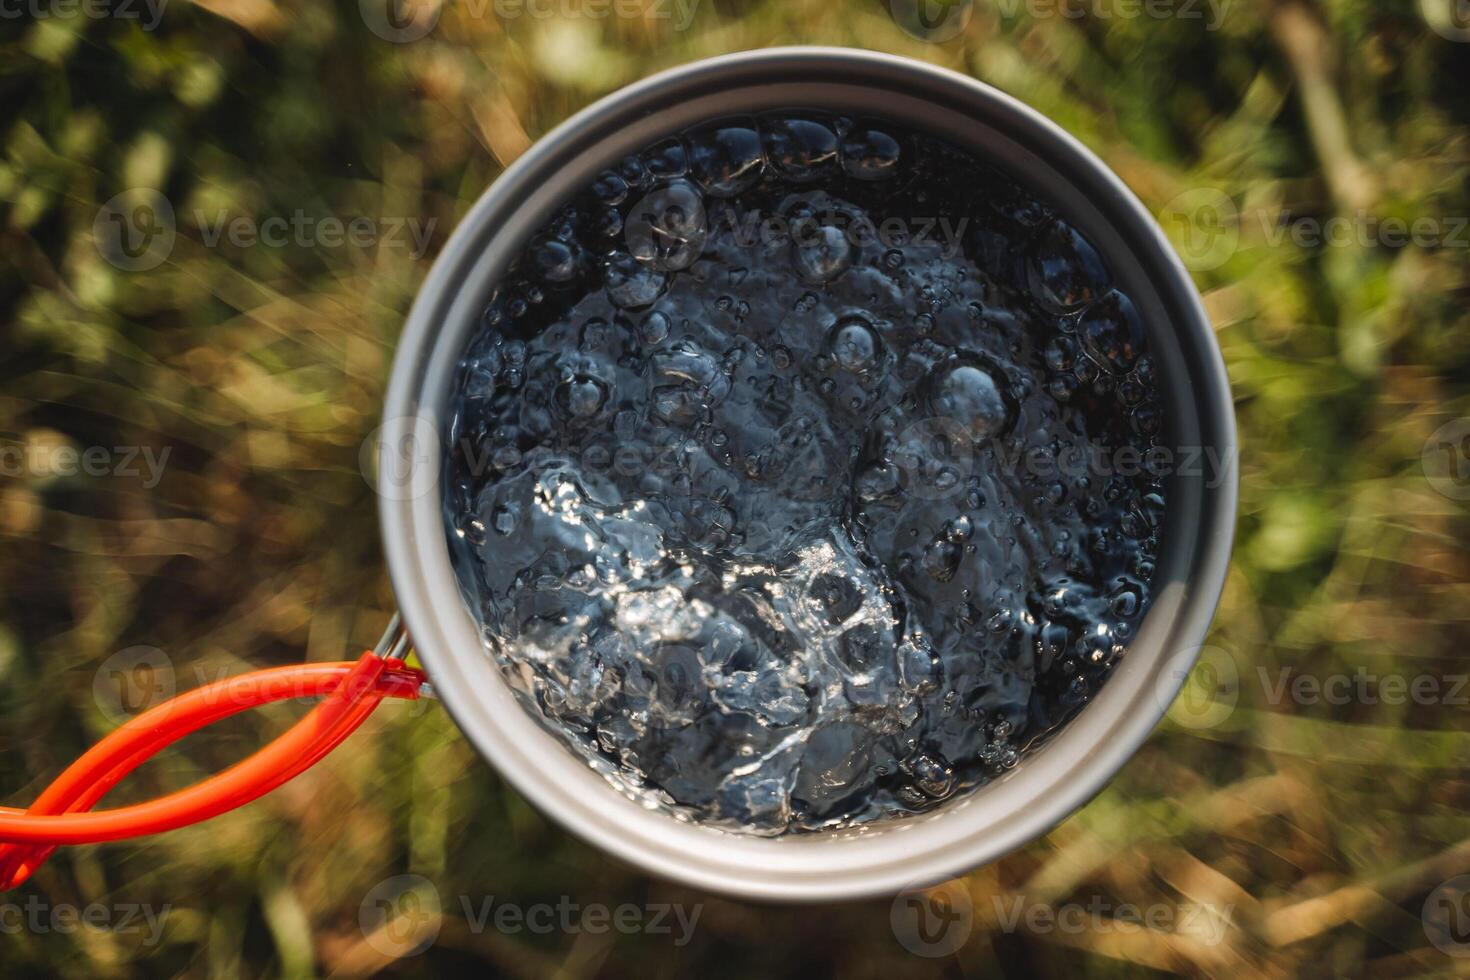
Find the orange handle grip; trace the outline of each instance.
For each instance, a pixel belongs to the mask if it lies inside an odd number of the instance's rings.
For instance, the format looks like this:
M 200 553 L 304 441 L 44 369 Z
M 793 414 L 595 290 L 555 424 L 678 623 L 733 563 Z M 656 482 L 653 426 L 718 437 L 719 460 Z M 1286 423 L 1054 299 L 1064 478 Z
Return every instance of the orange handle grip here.
M 59 845 L 117 840 L 161 832 L 196 823 L 257 799 L 314 765 L 358 728 L 385 697 L 416 699 L 425 678 L 421 672 L 368 652 L 355 663 L 308 664 L 258 671 L 203 686 L 155 707 L 112 732 L 63 772 L 28 809 L 0 808 L 0 890 L 16 887 L 28 879 Z M 166 746 L 214 722 L 259 705 L 304 696 L 324 696 L 323 702 L 264 748 L 221 773 L 188 788 L 149 802 L 94 813 L 86 812 L 129 773 Z

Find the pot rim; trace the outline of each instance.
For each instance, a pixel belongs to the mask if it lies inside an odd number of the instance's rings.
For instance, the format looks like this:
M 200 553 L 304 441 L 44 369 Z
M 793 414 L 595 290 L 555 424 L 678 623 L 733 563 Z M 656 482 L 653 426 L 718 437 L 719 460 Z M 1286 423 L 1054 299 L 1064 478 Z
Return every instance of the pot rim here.
M 530 802 L 577 835 L 644 870 L 709 890 L 756 900 L 801 901 L 856 899 L 934 883 L 1009 852 L 1049 830 L 1095 795 L 1144 742 L 1178 692 L 1195 661 L 1223 589 L 1233 537 L 1238 481 L 1236 434 L 1228 378 L 1198 292 L 1149 212 L 1099 159 L 1055 124 L 1012 97 L 961 74 L 909 59 L 856 49 L 796 47 L 724 55 L 666 71 L 607 96 L 557 127 L 508 168 L 465 216 L 435 263 L 412 307 L 395 360 L 385 405 L 382 446 L 415 446 L 412 477 L 406 481 L 387 452 L 379 460 L 380 519 L 394 591 L 417 650 L 449 712 L 480 753 Z M 489 283 L 537 220 L 530 213 L 550 206 L 553 177 L 634 129 L 659 125 L 658 117 L 734 93 L 758 103 L 767 94 L 788 106 L 791 91 L 840 94 L 852 88 L 874 98 L 931 104 L 935 113 L 961 114 L 989 139 L 1007 139 L 1064 177 L 1069 203 L 1102 215 L 1083 231 L 1113 242 L 1102 254 L 1138 265 L 1133 275 L 1151 291 L 1156 315 L 1144 317 L 1152 340 L 1177 349 L 1178 378 L 1160 377 L 1181 447 L 1191 435 L 1221 454 L 1215 486 L 1175 479 L 1153 603 L 1120 665 L 1092 702 L 1011 772 L 926 814 L 843 831 L 764 838 L 735 834 L 685 821 L 626 798 L 543 727 L 517 700 L 484 647 L 452 570 L 437 483 L 454 370 L 485 297 L 471 285 Z

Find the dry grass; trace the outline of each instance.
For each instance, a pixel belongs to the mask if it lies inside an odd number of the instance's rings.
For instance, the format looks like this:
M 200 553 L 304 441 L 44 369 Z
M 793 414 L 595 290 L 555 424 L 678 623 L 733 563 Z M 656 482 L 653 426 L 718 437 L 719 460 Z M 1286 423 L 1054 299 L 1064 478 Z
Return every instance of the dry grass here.
M 897 31 L 879 0 L 705 0 L 687 32 L 659 19 L 498 19 L 456 2 L 423 41 L 390 45 L 368 32 L 350 0 L 215 0 L 169 6 L 156 32 L 119 20 L 6 21 L 0 45 L 0 311 L 6 324 L 0 443 L 52 460 L 56 446 L 169 449 L 163 477 L 54 475 L 30 466 L 0 481 L 0 797 L 21 802 L 114 723 L 93 693 L 97 671 L 119 651 L 146 644 L 169 657 L 180 685 L 253 666 L 338 657 L 375 639 L 393 607 L 376 540 L 374 498 L 358 467 L 405 311 L 438 245 L 483 188 L 537 136 L 598 95 L 658 68 L 725 51 L 798 41 L 884 49 L 957 67 L 1026 99 L 1093 147 L 1157 211 L 1191 188 L 1218 188 L 1243 211 L 1241 248 L 1199 277 L 1234 380 L 1245 454 L 1237 557 L 1211 643 L 1238 669 L 1238 704 L 1213 728 L 1169 721 L 1100 797 L 1044 840 L 965 879 L 976 927 L 958 955 L 931 961 L 910 956 L 891 937 L 888 903 L 775 910 L 728 902 L 645 879 L 556 830 L 500 784 L 439 710 L 393 705 L 328 763 L 260 803 L 206 825 L 135 843 L 72 849 L 11 901 L 171 905 L 160 943 L 123 931 L 0 931 L 5 976 L 449 975 L 475 966 L 511 976 L 1015 975 L 1410 976 L 1470 971 L 1429 944 L 1420 909 L 1441 881 L 1470 872 L 1469 689 L 1459 690 L 1470 605 L 1466 507 L 1435 492 L 1421 471 L 1421 447 L 1440 424 L 1470 413 L 1469 46 L 1432 33 L 1416 3 L 1235 1 L 1220 21 L 1100 15 L 1040 16 L 982 5 L 962 39 L 926 46 Z M 694 941 L 680 948 L 667 935 L 527 935 L 475 929 L 458 896 L 519 902 L 704 903 Z M 428 255 L 406 246 L 210 248 L 196 215 L 287 215 L 433 219 Z M 174 204 L 180 233 L 168 260 L 151 272 L 121 272 L 92 243 L 99 204 L 134 187 L 157 188 Z M 378 881 L 409 872 L 435 881 L 443 903 L 437 942 L 426 953 L 394 960 L 359 928 L 359 905 Z M 216 727 L 143 770 L 117 797 L 157 795 L 230 763 L 292 716 L 282 708 Z M 1359 215 L 1436 219 L 1440 238 L 1422 245 L 1303 245 L 1273 236 L 1277 221 Z M 1426 705 L 1352 696 L 1344 705 L 1274 696 L 1283 669 L 1288 678 L 1367 674 L 1438 680 L 1439 696 Z M 1082 930 L 1006 926 L 1013 909 L 1103 907 Z M 1152 929 L 1114 921 L 1124 903 L 1159 915 Z

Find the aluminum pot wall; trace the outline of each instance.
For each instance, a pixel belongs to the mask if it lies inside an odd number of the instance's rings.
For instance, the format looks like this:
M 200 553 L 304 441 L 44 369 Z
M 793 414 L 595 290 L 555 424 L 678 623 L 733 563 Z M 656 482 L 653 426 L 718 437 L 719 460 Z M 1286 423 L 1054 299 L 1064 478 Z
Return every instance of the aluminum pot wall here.
M 804 901 L 856 898 L 932 883 L 1000 856 L 1045 832 L 1092 797 L 1144 741 L 1180 689 L 1214 613 L 1228 565 L 1237 500 L 1236 437 L 1228 378 L 1196 289 L 1150 215 L 1100 160 L 1048 120 L 1011 97 L 961 75 L 905 59 L 847 49 L 787 48 L 733 55 L 687 65 L 626 88 L 578 114 L 537 143 L 484 194 L 449 240 L 414 304 L 394 364 L 385 411 L 379 476 L 382 528 L 391 578 L 415 646 L 456 723 L 503 776 L 538 808 L 588 841 L 651 872 L 712 890 L 754 899 Z M 1096 698 L 1073 721 L 1004 777 L 923 815 L 852 830 L 766 839 L 733 834 L 676 819 L 626 799 L 543 728 L 516 700 L 484 646 L 451 567 L 440 495 L 440 453 L 450 417 L 456 365 L 477 326 L 489 292 L 520 248 L 558 205 L 605 167 L 663 136 L 709 118 L 793 106 L 886 117 L 932 132 L 1023 175 L 1096 244 L 1143 315 L 1167 411 L 1166 440 L 1174 447 L 1200 447 L 1222 462 L 1218 469 L 1173 475 L 1155 582 L 1155 599 L 1120 665 Z

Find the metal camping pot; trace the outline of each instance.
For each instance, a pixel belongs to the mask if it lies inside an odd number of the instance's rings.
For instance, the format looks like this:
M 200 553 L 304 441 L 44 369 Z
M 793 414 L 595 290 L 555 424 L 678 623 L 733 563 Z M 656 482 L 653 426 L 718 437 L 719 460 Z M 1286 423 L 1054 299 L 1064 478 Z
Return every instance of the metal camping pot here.
M 1227 572 L 1237 500 L 1236 435 L 1228 377 L 1196 288 L 1154 220 L 1115 174 L 1058 126 L 1010 96 L 962 75 L 906 59 L 845 48 L 784 48 L 737 54 L 690 64 L 637 83 L 586 108 L 542 139 L 487 190 L 450 238 L 414 303 L 397 353 L 386 402 L 379 473 L 382 533 L 393 586 L 415 648 L 457 724 L 498 771 L 535 806 L 583 838 L 644 870 L 701 888 L 757 900 L 820 901 L 888 894 L 934 882 L 1000 857 L 1050 829 L 1094 796 L 1142 744 L 1181 688 L 1214 614 Z M 762 838 L 731 833 L 680 820 L 625 798 L 544 728 L 517 700 L 482 641 L 451 565 L 440 491 L 442 449 L 448 436 L 456 369 L 493 287 L 521 247 L 566 198 L 611 164 L 667 135 L 708 119 L 792 106 L 885 118 L 938 135 L 1025 178 L 1096 245 L 1144 318 L 1167 411 L 1165 444 L 1211 452 L 1221 467 L 1206 473 L 1174 472 L 1150 608 L 1119 665 L 1093 702 L 1006 775 L 921 815 L 841 831 Z

